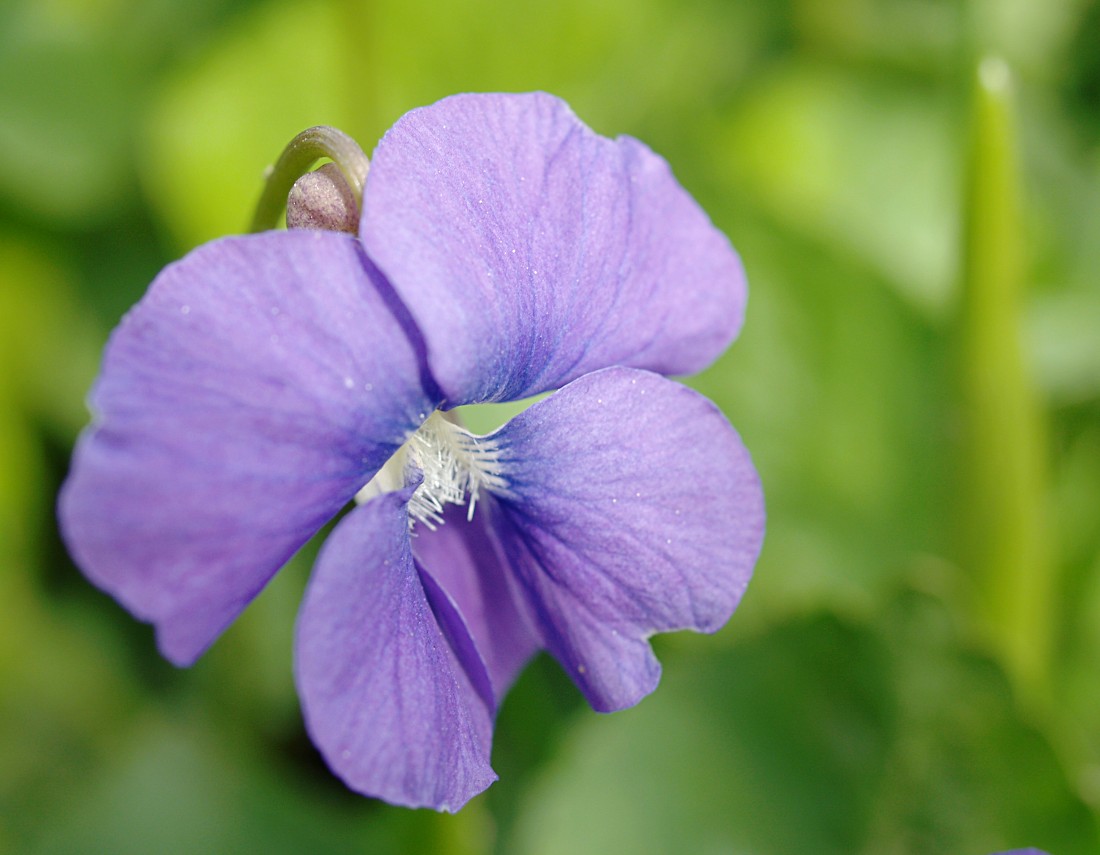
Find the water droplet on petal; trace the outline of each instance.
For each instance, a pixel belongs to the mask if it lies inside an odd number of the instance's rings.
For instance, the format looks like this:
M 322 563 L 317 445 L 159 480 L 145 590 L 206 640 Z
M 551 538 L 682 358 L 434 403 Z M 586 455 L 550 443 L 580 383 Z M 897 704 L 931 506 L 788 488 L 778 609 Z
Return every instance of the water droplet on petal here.
M 184 304 L 186 305 L 181 305 L 180 310 L 181 314 L 185 315 L 189 314 L 191 310 L 191 306 Z

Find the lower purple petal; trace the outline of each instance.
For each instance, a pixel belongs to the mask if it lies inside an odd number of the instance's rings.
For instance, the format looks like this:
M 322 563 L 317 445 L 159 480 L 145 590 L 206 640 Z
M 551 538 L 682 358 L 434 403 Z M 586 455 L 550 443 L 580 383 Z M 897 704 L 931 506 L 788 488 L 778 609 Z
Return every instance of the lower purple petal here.
M 413 541 L 413 551 L 418 564 L 435 579 L 457 607 L 487 667 L 497 706 L 523 666 L 541 645 L 518 604 L 514 581 L 511 577 L 492 529 L 491 519 L 500 511 L 491 497 L 483 496 L 470 520 L 465 507 L 450 505 L 444 515 L 444 523 L 435 530 L 418 529 Z
M 507 476 L 508 494 L 500 498 L 499 535 L 546 643 L 598 711 L 629 707 L 655 688 L 661 671 L 647 640 L 655 632 L 686 628 L 712 633 L 728 620 L 745 590 L 762 544 L 764 528 L 763 496 L 757 474 L 735 431 L 712 403 L 686 387 L 645 371 L 613 368 L 584 376 L 519 415 L 494 435 Z
M 296 676 L 308 731 L 333 771 L 355 790 L 399 805 L 455 811 L 497 779 L 489 764 L 493 714 L 453 650 L 471 651 L 469 639 L 453 647 L 443 632 L 422 579 L 413 562 L 406 507 L 409 492 L 385 494 L 355 509 L 340 522 L 322 549 L 299 616 L 296 646 Z M 462 634 L 462 624 L 451 614 L 443 616 L 449 632 Z

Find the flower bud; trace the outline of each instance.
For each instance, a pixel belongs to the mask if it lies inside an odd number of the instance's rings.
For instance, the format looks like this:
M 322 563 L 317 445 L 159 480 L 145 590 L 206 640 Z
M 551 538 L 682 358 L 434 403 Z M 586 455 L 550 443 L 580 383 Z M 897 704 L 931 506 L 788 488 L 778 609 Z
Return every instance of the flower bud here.
M 336 164 L 330 162 L 311 172 L 304 174 L 294 183 L 287 201 L 286 218 L 287 228 L 320 229 L 358 234 L 359 210 L 353 191 L 342 172 Z

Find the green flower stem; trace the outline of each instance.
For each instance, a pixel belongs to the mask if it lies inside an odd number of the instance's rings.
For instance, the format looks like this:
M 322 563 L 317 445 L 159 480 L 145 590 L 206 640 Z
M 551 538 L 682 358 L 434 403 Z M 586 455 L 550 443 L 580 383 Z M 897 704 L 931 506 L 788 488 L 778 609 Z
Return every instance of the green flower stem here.
M 1025 275 L 1024 242 L 1010 73 L 1001 61 L 987 58 L 980 64 L 975 95 L 972 136 L 966 186 L 964 260 L 958 330 L 962 448 L 959 472 L 962 559 L 972 577 L 973 608 L 980 628 L 1024 688 L 1035 690 L 1044 684 L 1051 653 L 1053 589 L 1047 539 L 1045 455 L 1040 407 L 1022 352 L 1020 322 Z
M 320 159 L 327 158 L 335 163 L 351 187 L 357 206 L 361 207 L 363 188 L 368 171 L 369 161 L 357 143 L 343 132 L 329 126 L 316 126 L 301 132 L 286 147 L 275 164 L 267 173 L 265 186 L 257 205 L 250 232 L 258 232 L 277 228 L 293 184 Z

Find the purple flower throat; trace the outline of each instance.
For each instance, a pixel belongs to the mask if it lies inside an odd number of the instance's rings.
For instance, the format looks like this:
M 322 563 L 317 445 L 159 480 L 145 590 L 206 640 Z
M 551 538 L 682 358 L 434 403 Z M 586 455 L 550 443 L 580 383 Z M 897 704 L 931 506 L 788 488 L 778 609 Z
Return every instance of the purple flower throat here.
M 540 649 L 555 657 L 598 712 L 630 707 L 655 688 L 661 672 L 648 638 L 678 628 L 712 633 L 728 620 L 746 588 L 763 541 L 764 509 L 759 478 L 736 432 L 711 401 L 665 376 L 698 372 L 724 352 L 742 325 L 746 288 L 739 257 L 659 157 L 635 139 L 596 136 L 560 99 L 539 94 L 457 95 L 403 116 L 379 142 L 360 188 L 299 228 L 217 239 L 165 268 L 111 336 L 90 401 L 95 420 L 81 436 L 58 508 L 69 550 L 88 578 L 156 629 L 158 648 L 178 666 L 194 662 L 305 542 L 348 506 L 320 551 L 296 623 L 295 674 L 308 732 L 334 772 L 356 791 L 404 805 L 454 811 L 496 779 L 489 762 L 494 716 L 521 667 Z M 461 426 L 454 408 L 551 392 L 487 437 L 475 436 Z

